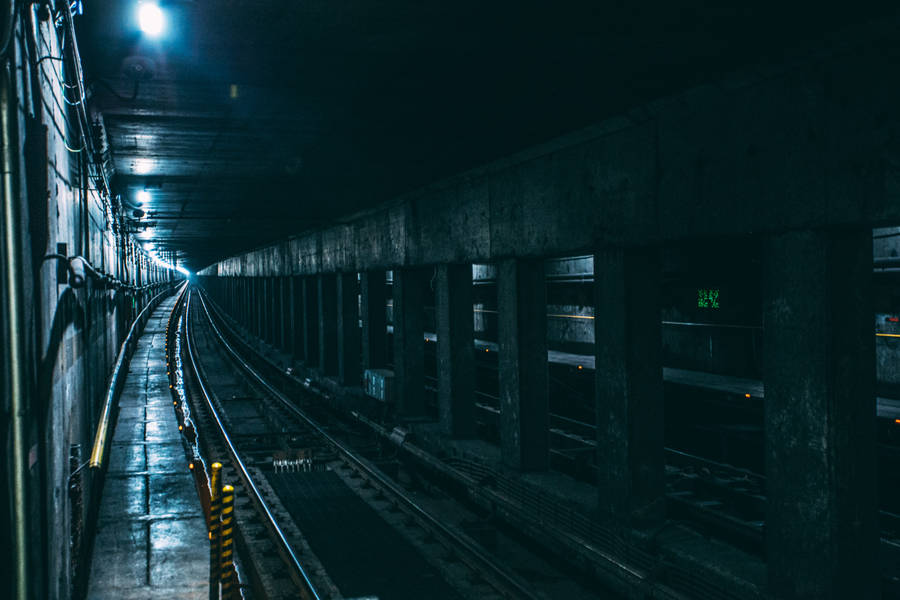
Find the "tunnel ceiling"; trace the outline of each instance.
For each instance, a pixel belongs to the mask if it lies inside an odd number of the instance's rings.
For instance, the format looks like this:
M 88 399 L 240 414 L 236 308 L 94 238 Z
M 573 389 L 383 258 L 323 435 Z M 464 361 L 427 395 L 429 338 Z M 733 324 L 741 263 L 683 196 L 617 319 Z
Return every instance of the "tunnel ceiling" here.
M 77 21 L 88 86 L 107 126 L 117 190 L 134 202 L 138 190 L 149 191 L 144 238 L 154 241 L 158 250 L 177 250 L 181 261 L 192 269 L 272 240 L 323 225 L 433 181 L 611 116 L 640 102 L 694 85 L 734 68 L 772 62 L 813 45 L 847 26 L 894 14 L 891 3 L 855 3 L 853 13 L 829 12 L 825 4 L 788 7 L 775 3 L 668 2 L 657 6 L 632 2 L 433 1 L 159 0 L 168 20 L 165 34 L 155 41 L 144 38 L 136 28 L 135 0 L 91 0 Z

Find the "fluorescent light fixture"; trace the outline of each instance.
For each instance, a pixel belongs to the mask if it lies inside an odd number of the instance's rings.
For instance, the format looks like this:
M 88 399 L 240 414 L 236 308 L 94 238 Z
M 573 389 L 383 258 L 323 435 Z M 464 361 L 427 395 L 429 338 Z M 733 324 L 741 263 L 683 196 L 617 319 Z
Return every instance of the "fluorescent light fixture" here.
M 156 3 L 149 2 L 141 2 L 138 7 L 138 20 L 140 28 L 145 34 L 151 37 L 157 37 L 162 34 L 165 27 L 165 16 L 163 12 Z
M 134 170 L 136 174 L 141 175 L 147 174 L 151 172 L 155 166 L 155 162 L 150 159 L 139 158 L 134 160 L 132 164 Z
M 191 277 L 191 272 L 184 268 L 185 267 L 177 266 L 176 269 L 178 271 L 185 275 L 187 277 Z
M 150 202 L 151 198 L 151 194 L 146 190 L 139 190 L 136 194 L 136 200 L 139 207 L 145 204 Z

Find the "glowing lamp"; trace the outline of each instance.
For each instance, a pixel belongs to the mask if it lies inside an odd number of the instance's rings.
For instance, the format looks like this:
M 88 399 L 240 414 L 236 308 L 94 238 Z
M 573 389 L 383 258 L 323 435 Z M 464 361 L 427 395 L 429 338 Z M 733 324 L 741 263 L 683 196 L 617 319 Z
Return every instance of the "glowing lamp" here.
M 165 15 L 156 3 L 146 2 L 139 4 L 138 10 L 138 21 L 141 31 L 147 35 L 153 37 L 157 37 L 162 34 L 165 27 Z

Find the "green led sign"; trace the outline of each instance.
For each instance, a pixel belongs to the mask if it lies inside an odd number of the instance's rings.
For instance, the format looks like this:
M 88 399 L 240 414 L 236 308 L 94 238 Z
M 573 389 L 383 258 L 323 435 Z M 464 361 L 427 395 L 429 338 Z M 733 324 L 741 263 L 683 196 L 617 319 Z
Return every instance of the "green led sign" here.
M 719 289 L 712 289 L 698 288 L 697 305 L 700 308 L 707 308 L 716 309 L 720 308 L 719 301 Z

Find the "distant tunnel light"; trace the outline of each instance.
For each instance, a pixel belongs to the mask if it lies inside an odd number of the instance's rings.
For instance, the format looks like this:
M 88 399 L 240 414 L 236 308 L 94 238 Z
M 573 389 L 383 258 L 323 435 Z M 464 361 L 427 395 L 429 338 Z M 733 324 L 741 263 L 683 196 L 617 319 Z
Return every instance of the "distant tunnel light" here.
M 136 199 L 139 206 L 149 203 L 151 199 L 151 194 L 146 190 L 139 190 L 136 195 Z
M 164 14 L 157 4 L 150 2 L 141 2 L 138 7 L 138 20 L 140 28 L 143 32 L 149 36 L 154 37 L 160 36 L 165 27 L 165 18 Z

